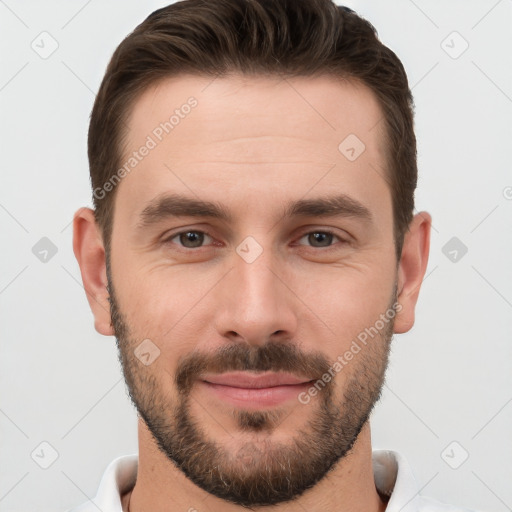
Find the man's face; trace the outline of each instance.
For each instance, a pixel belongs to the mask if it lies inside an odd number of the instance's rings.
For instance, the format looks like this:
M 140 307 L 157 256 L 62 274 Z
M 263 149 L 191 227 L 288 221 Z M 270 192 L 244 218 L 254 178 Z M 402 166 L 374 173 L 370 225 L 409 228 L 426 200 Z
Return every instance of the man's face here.
M 137 163 L 118 184 L 108 273 L 112 320 L 131 397 L 158 446 L 191 480 L 211 494 L 246 506 L 270 504 L 292 499 L 319 481 L 352 447 L 381 392 L 392 333 L 397 281 L 391 195 L 386 179 L 382 112 L 369 89 L 324 77 L 287 79 L 237 76 L 214 79 L 180 76 L 148 89 L 133 107 L 122 165 L 138 150 Z M 227 372 L 242 372 L 249 377 L 274 374 L 295 376 L 300 383 L 264 389 L 242 390 L 239 375 L 230 386 L 209 383 Z M 164 201 L 165 194 L 221 205 L 226 217 L 212 216 L 207 210 L 170 215 L 180 200 Z M 322 213 L 307 201 L 343 196 L 345 209 Z M 178 108 L 172 129 L 161 127 Z M 182 108 L 192 96 L 196 102 L 192 108 Z M 289 206 L 301 200 L 294 213 Z

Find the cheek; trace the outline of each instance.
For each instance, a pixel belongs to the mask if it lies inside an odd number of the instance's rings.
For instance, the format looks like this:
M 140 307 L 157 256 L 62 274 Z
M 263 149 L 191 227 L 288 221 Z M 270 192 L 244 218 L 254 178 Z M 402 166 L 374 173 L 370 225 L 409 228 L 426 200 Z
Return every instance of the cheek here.
M 317 275 L 313 283 L 304 289 L 301 296 L 305 303 L 309 305 L 312 311 L 307 314 L 303 327 L 307 332 L 310 328 L 307 324 L 313 322 L 317 326 L 320 318 L 322 332 L 327 338 L 324 342 L 324 351 L 330 358 L 334 359 L 345 351 L 361 332 L 374 326 L 379 319 L 381 314 L 385 314 L 392 298 L 394 275 L 390 272 L 386 274 L 383 269 L 375 269 L 373 266 L 360 266 L 341 269 L 337 272 L 331 272 L 325 276 Z M 320 336 L 317 330 L 316 337 Z
M 200 275 L 194 270 L 186 271 L 182 268 L 152 269 L 140 268 L 135 271 L 126 269 L 128 275 L 133 276 L 123 287 L 123 301 L 122 310 L 131 328 L 131 337 L 135 340 L 150 339 L 159 347 L 167 368 L 173 368 L 178 358 L 197 348 L 198 342 L 207 338 L 205 331 L 211 328 L 214 314 L 218 307 L 218 302 L 213 299 L 212 289 L 218 280 L 217 273 L 211 270 Z

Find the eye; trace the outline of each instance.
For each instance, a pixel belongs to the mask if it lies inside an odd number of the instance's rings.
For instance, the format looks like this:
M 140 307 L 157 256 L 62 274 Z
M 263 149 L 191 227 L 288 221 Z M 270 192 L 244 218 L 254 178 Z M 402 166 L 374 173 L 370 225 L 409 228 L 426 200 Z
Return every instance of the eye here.
M 166 244 L 174 241 L 176 238 L 182 246 L 188 249 L 191 249 L 201 247 L 206 237 L 211 238 L 209 235 L 201 231 L 193 230 L 188 230 L 176 234 L 169 238 L 165 240 Z
M 175 234 L 165 240 L 164 243 L 172 243 L 187 249 L 195 249 L 203 247 L 205 243 L 210 239 L 210 244 L 213 239 L 210 235 L 202 231 L 196 230 L 187 230 Z M 329 230 L 318 230 L 305 233 L 299 240 L 299 245 L 305 245 L 300 242 L 306 238 L 312 248 L 328 248 L 333 246 L 333 240 L 336 239 L 343 244 L 347 244 L 348 242 Z
M 299 241 L 306 238 L 308 242 L 312 244 L 311 247 L 328 247 L 332 246 L 333 237 L 337 239 L 343 243 L 348 243 L 330 231 L 313 231 L 308 233 L 307 233 L 300 238 Z

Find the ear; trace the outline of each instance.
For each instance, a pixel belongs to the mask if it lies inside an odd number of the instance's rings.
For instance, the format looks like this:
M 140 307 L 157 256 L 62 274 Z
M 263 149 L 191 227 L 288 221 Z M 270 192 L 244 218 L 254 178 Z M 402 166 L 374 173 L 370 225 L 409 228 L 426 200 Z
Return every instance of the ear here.
M 106 262 L 103 242 L 100 230 L 96 223 L 94 212 L 91 208 L 80 208 L 75 214 L 73 220 L 73 249 L 80 268 L 83 283 L 87 298 L 95 320 L 95 328 L 98 333 L 108 336 L 115 335 L 111 323 L 109 296 L 107 288 Z
M 420 289 L 427 267 L 430 245 L 430 235 L 432 219 L 429 213 L 425 212 L 420 212 L 413 217 L 409 227 L 409 231 L 405 234 L 401 257 L 398 270 L 398 301 L 402 307 L 395 318 L 394 333 L 404 333 L 410 330 L 414 324 L 415 316 L 415 309 Z

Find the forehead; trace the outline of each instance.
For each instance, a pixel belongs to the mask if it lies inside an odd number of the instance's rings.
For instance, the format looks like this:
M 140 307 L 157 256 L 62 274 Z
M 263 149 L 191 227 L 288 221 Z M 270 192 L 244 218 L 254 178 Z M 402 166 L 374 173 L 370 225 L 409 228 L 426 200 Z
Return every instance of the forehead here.
M 128 207 L 134 216 L 142 211 L 146 202 L 165 192 L 175 192 L 215 199 L 263 206 L 262 197 L 279 193 L 286 200 L 303 196 L 312 188 L 319 193 L 339 186 L 358 195 L 357 188 L 366 187 L 369 201 L 389 207 L 389 193 L 385 179 L 385 139 L 383 132 L 383 114 L 374 94 L 369 88 L 359 83 L 326 76 L 308 77 L 250 76 L 237 74 L 215 78 L 200 76 L 182 75 L 162 80 L 145 90 L 133 106 L 127 121 L 127 131 L 121 164 L 125 169 L 116 201 Z
M 159 139 L 159 125 L 171 121 L 173 137 L 177 144 L 182 138 L 188 138 L 192 130 L 196 139 L 203 143 L 215 142 L 227 137 L 240 138 L 245 134 L 250 136 L 281 135 L 303 136 L 305 140 L 309 138 L 319 150 L 323 149 L 317 134 L 320 129 L 322 136 L 330 132 L 330 137 L 322 137 L 326 146 L 331 148 L 349 130 L 370 145 L 379 135 L 383 115 L 374 93 L 366 86 L 359 82 L 326 75 L 311 77 L 284 77 L 272 75 L 250 75 L 233 74 L 216 78 L 202 76 L 180 75 L 161 80 L 147 88 L 133 104 L 127 123 L 128 146 L 134 146 L 148 134 L 153 134 Z M 192 118 L 193 122 L 181 123 L 187 117 Z M 194 107 L 188 108 L 189 103 L 195 103 Z M 195 140 L 187 140 L 191 145 Z M 163 136 L 169 134 L 164 130 Z

